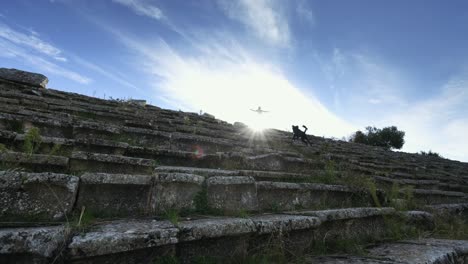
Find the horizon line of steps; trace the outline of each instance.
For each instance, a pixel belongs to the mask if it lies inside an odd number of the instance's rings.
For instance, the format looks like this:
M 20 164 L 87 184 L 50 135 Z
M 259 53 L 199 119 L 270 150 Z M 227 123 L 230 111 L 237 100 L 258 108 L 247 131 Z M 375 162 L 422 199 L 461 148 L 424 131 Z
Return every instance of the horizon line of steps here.
M 219 136 L 222 135 L 230 138 L 234 138 L 238 131 L 230 125 L 205 116 L 192 113 L 184 113 L 159 109 L 155 112 L 152 107 L 140 107 L 126 104 L 122 102 L 105 106 L 98 104 L 84 103 L 80 101 L 76 102 L 72 99 L 64 99 L 50 98 L 34 89 L 34 93 L 26 90 L 27 94 L 14 91 L 7 92 L 0 90 L 0 95 L 4 102 L 0 109 L 5 112 L 14 113 L 28 111 L 50 113 L 54 114 L 59 113 L 66 116 L 73 116 L 77 119 L 86 120 L 93 120 L 137 127 L 161 129 L 170 132 L 178 131 L 183 132 L 199 133 L 212 136 L 214 134 L 209 130 L 214 130 L 222 132 L 215 135 Z M 199 129 L 194 130 L 189 127 L 195 123 Z M 109 102 L 106 100 L 100 100 L 103 102 Z
M 314 244 L 331 244 L 344 240 L 352 240 L 358 243 L 364 243 L 384 240 L 388 233 L 388 226 L 392 220 L 403 221 L 415 229 L 414 213 L 398 213 L 392 208 L 349 208 L 344 209 L 313 211 L 296 211 L 273 214 L 250 215 L 244 218 L 232 217 L 217 217 L 193 219 L 185 219 L 176 223 L 172 223 L 166 220 L 146 219 L 134 219 L 109 221 L 71 229 L 65 225 L 0 229 L 0 242 L 3 246 L 0 252 L 0 262 L 8 263 L 47 263 L 53 260 L 65 261 L 69 263 L 153 263 L 164 258 L 177 259 L 178 263 L 190 263 L 200 257 L 209 257 L 221 262 L 234 258 L 242 260 L 266 250 L 271 246 L 279 246 L 281 250 L 295 254 L 313 253 Z M 420 230 L 432 230 L 434 221 L 428 213 L 422 213 L 427 217 L 422 220 L 418 218 Z
M 191 133 L 174 131 L 169 132 L 153 129 L 103 123 L 92 121 L 73 120 L 73 118 L 62 118 L 56 115 L 38 116 L 36 111 L 24 115 L 0 113 L 0 129 L 8 130 L 14 132 L 26 130 L 32 127 L 36 127 L 40 129 L 42 135 L 48 137 L 55 137 L 67 139 L 86 139 L 92 136 L 99 139 L 125 142 L 131 144 L 138 146 L 167 147 L 173 146 L 183 150 L 192 150 L 194 145 L 199 145 L 208 151 L 222 151 L 249 148 L 247 141 L 240 141 L 240 138 L 228 138 L 216 137 L 216 132 L 209 135 L 200 135 Z

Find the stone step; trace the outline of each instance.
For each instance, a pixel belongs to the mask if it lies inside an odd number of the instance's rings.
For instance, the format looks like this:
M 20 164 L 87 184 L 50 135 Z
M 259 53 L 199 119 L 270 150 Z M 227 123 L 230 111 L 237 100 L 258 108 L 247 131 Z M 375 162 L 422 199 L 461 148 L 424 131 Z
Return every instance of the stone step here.
M 397 185 L 401 187 L 406 186 L 412 186 L 419 189 L 431 189 L 435 190 L 439 188 L 439 184 L 440 182 L 436 180 L 418 180 L 401 178 L 397 179 L 381 176 L 375 176 L 373 177 L 377 182 L 390 187 L 394 184 L 399 184 Z
M 33 173 L 9 171 L 0 171 L 0 226 L 11 225 L 18 223 L 28 223 L 46 221 L 52 221 L 65 220 L 67 214 L 71 213 L 74 205 L 79 183 L 79 178 L 75 176 L 63 174 L 45 173 Z
M 156 164 L 155 160 L 149 159 L 135 158 L 118 155 L 102 154 L 98 153 L 82 152 L 77 151 L 72 153 L 70 160 L 70 171 L 74 173 L 94 172 L 117 173 L 140 174 L 152 174 Z
M 10 264 L 19 263 L 36 263 L 41 264 L 52 263 L 60 255 L 62 250 L 66 248 L 69 237 L 69 229 L 62 225 L 60 226 L 54 226 L 30 228 L 4 228 L 0 229 L 0 263 Z
M 6 152 L 0 152 L 0 163 L 1 169 L 6 170 L 11 170 L 15 171 L 20 170 L 26 170 L 34 172 L 67 172 L 69 159 L 65 157 L 61 156 L 48 155 L 40 154 L 29 154 L 21 152 L 14 152 L 8 151 Z
M 367 192 L 361 191 L 338 185 L 280 183 L 274 182 L 256 182 L 253 177 L 245 176 L 216 176 L 206 177 L 194 174 L 158 172 L 154 175 L 133 175 L 98 173 L 87 173 L 81 176 L 80 188 L 75 210 L 79 211 L 84 206 L 88 211 L 100 218 L 113 217 L 131 217 L 139 215 L 163 215 L 172 209 L 179 212 L 236 215 L 242 212 L 261 212 L 289 210 L 301 208 L 329 208 L 359 206 L 366 206 L 372 204 L 372 200 Z M 203 211 L 205 207 L 208 211 Z
M 36 127 L 40 129 L 42 136 L 51 137 L 62 138 L 66 138 L 71 139 L 73 136 L 73 132 L 72 121 L 66 118 L 62 118 L 59 116 L 54 116 L 54 118 L 47 118 L 34 115 L 23 116 L 25 115 L 12 114 L 0 113 L 0 129 L 11 131 L 19 133 L 22 133 L 32 127 Z
M 327 242 L 331 243 L 350 238 L 357 242 L 380 241 L 385 237 L 388 223 L 386 219 L 396 216 L 393 208 L 350 208 L 337 210 L 298 212 L 291 213 L 254 215 L 243 218 L 221 217 L 193 219 L 185 219 L 174 223 L 164 220 L 147 219 L 123 220 L 92 224 L 84 229 L 78 228 L 69 229 L 62 226 L 34 228 L 16 228 L 0 229 L 0 243 L 3 247 L 0 251 L 0 262 L 13 264 L 12 259 L 21 259 L 25 263 L 34 259 L 38 263 L 48 263 L 54 258 L 67 263 L 153 263 L 167 258 L 177 259 L 179 263 L 191 263 L 199 257 L 208 256 L 217 262 L 234 258 L 241 260 L 271 248 L 283 249 L 291 255 L 303 255 L 309 253 L 314 244 Z
M 174 172 L 195 174 L 207 177 L 218 176 L 249 176 L 253 177 L 257 181 L 262 181 L 301 182 L 313 181 L 313 175 L 323 174 L 323 171 L 314 171 L 309 174 L 305 174 L 286 172 L 266 171 L 244 170 L 227 170 L 204 168 L 189 167 L 171 166 L 159 166 L 154 170 L 157 172 L 166 172 L 170 173 Z
M 61 138 L 40 136 L 40 144 L 38 148 L 34 150 L 34 154 L 56 155 L 61 156 L 70 156 L 73 149 L 74 140 L 67 139 Z M 0 141 L 8 150 L 16 152 L 24 152 L 25 140 L 26 134 L 18 133 L 10 131 L 2 130 L 0 128 Z
M 426 205 L 425 208 L 427 209 L 432 213 L 436 215 L 449 216 L 447 217 L 459 216 L 463 216 L 468 217 L 468 203 L 453 203 L 449 204 L 444 204 L 430 205 Z
M 360 264 L 370 263 L 368 264 L 407 264 L 414 263 L 437 264 L 461 264 L 466 263 L 468 256 L 468 240 L 454 240 L 432 239 L 422 239 L 418 240 L 408 240 L 382 244 L 368 249 L 368 254 L 365 256 L 351 256 L 347 255 L 339 256 L 327 256 L 306 258 L 303 263 L 312 264 L 353 263 Z
M 468 197 L 465 193 L 457 192 L 446 191 L 436 190 L 413 189 L 411 193 L 415 202 L 420 204 L 427 205 L 435 204 L 456 203 L 462 203 L 468 201 Z M 402 195 L 407 195 L 403 189 L 401 192 Z
M 258 205 L 261 210 L 269 211 L 286 210 L 291 210 L 304 208 L 314 208 L 318 209 L 333 208 L 344 208 L 356 206 L 370 206 L 374 203 L 368 192 L 340 185 L 332 185 L 305 183 L 297 183 L 275 182 L 261 181 L 256 183 L 257 187 Z

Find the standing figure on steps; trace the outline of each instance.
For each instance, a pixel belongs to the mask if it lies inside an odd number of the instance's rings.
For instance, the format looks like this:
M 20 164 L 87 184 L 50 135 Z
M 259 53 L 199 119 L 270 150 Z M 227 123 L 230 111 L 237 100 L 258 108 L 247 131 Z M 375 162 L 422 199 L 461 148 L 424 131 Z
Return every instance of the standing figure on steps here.
M 303 124 L 304 131 L 301 131 L 298 126 L 294 126 L 293 124 L 292 128 L 293 132 L 293 137 L 292 139 L 293 141 L 300 138 L 302 142 L 303 142 L 307 145 L 311 145 L 311 143 L 306 134 L 306 132 L 308 128 L 304 125 Z

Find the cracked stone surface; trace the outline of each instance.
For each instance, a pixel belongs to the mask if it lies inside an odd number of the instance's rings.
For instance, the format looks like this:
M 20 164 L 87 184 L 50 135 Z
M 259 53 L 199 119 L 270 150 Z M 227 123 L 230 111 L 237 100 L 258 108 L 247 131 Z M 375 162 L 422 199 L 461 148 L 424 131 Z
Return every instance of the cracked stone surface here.
M 79 182 L 79 178 L 71 175 L 50 173 L 32 173 L 4 171 L 0 173 L 0 219 L 21 219 L 21 221 L 42 220 L 49 221 L 62 219 L 66 214 L 71 212 L 76 198 Z
M 53 227 L 22 228 L 14 228 L 0 229 L 0 254 L 32 254 L 41 256 L 47 258 L 52 257 L 55 251 L 65 243 L 67 235 L 67 229 L 63 226 L 57 226 Z
M 395 213 L 395 209 L 390 207 L 384 208 L 368 208 L 364 207 L 362 208 L 349 208 L 337 209 L 314 211 L 308 211 L 286 212 L 289 214 L 314 216 L 318 217 L 322 221 L 332 221 L 348 219 L 352 219 L 369 217 L 378 216 L 391 215 Z
M 250 218 L 254 223 L 256 227 L 259 234 L 268 234 L 278 232 L 287 232 L 297 230 L 309 229 L 314 228 L 320 226 L 321 222 L 319 218 L 310 216 L 286 215 L 261 215 L 259 216 L 255 216 Z
M 0 68 L 0 78 L 15 82 L 17 82 L 27 84 L 38 87 L 46 88 L 46 86 L 48 82 L 48 78 L 45 76 L 41 74 L 23 71 L 11 68 L 11 69 L 4 68 Z
M 68 247 L 70 256 L 74 258 L 97 256 L 134 250 L 155 247 L 165 245 L 174 244 L 178 242 L 177 234 L 178 230 L 174 225 L 167 221 L 147 220 L 130 220 L 105 224 L 93 227 L 93 230 L 84 234 L 80 234 L 73 237 L 71 242 Z
M 229 218 L 225 219 L 222 218 L 218 219 L 204 219 L 189 221 L 184 221 L 179 223 L 178 226 L 180 229 L 180 241 L 189 241 L 198 240 L 206 238 L 213 238 L 227 236 L 235 236 L 242 235 L 255 232 L 256 228 L 254 224 L 251 219 L 235 218 Z

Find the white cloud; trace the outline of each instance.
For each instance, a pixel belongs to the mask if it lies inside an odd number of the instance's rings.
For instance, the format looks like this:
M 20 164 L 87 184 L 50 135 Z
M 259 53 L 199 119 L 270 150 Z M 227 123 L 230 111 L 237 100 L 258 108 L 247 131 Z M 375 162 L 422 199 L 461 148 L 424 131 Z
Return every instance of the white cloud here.
M 251 125 L 269 127 L 290 130 L 292 124 L 307 125 L 310 133 L 320 136 L 324 135 L 340 137 L 350 133 L 354 128 L 330 112 L 315 98 L 306 96 L 286 78 L 284 74 L 275 66 L 265 62 L 257 60 L 251 56 L 236 43 L 231 44 L 219 39 L 205 39 L 206 48 L 196 55 L 183 55 L 162 40 L 155 43 L 146 43 L 118 34 L 117 38 L 138 53 L 144 69 L 154 77 L 154 85 L 155 93 L 159 99 L 171 104 L 173 108 L 196 112 L 202 110 L 230 122 L 240 121 Z M 258 108 L 258 105 L 271 113 L 259 115 L 249 110 Z M 209 49 L 213 46 L 224 47 L 219 49 Z
M 335 48 L 329 56 L 317 56 L 317 60 L 334 94 L 334 101 L 340 104 L 342 111 L 342 118 L 362 128 L 369 125 L 380 127 L 395 125 L 406 133 L 403 151 L 412 152 L 426 151 L 430 150 L 435 151 L 446 157 L 459 160 L 468 161 L 468 138 L 466 137 L 468 128 L 468 118 L 466 114 L 468 110 L 468 73 L 456 75 L 443 86 L 439 88 L 439 93 L 427 99 L 428 94 L 421 95 L 422 99 L 417 100 L 408 98 L 405 94 L 411 94 L 408 90 L 417 88 L 415 83 L 403 72 L 389 63 L 369 54 L 350 53 Z
M 43 58 L 38 56 L 11 42 L 0 39 L 0 56 L 12 59 L 16 59 L 22 62 L 33 66 L 40 71 L 45 73 L 49 73 L 64 77 L 79 83 L 84 84 L 89 84 L 92 80 L 73 71 L 68 70 L 62 67 Z
M 310 6 L 308 6 L 305 0 L 299 0 L 297 5 L 296 8 L 296 12 L 300 18 L 304 20 L 306 22 L 310 24 L 308 25 L 314 26 L 316 23 L 315 17 Z
M 258 0 L 254 1 L 248 0 L 218 0 L 220 5 L 229 18 L 236 20 L 242 23 L 255 33 L 260 38 L 270 44 L 283 47 L 288 46 L 291 40 L 290 32 L 287 18 L 282 14 L 279 2 L 272 0 Z
M 100 74 L 122 85 L 132 88 L 136 90 L 141 90 L 138 88 L 134 85 L 123 78 L 114 73 L 99 66 L 95 64 L 83 59 L 79 57 L 74 56 L 72 57 L 73 61 L 74 61 L 80 65 Z
M 40 39 L 37 34 L 32 33 L 29 35 L 17 31 L 2 23 L 0 23 L 0 37 L 18 45 L 22 47 L 27 48 L 48 56 L 62 62 L 67 61 L 67 59 L 62 55 L 62 51 L 56 47 L 49 43 Z
M 162 11 L 157 7 L 151 4 L 144 0 L 113 0 L 113 2 L 126 6 L 130 8 L 137 14 L 142 16 L 146 16 L 153 19 L 157 20 L 161 20 L 164 19 L 164 15 Z
M 468 161 L 468 130 L 468 118 L 466 114 L 468 111 L 468 78 L 461 76 L 456 76 L 441 88 L 441 93 L 430 99 L 414 103 L 410 106 L 399 111 L 385 118 L 383 122 L 391 122 L 398 125 L 402 130 L 406 131 L 406 142 L 404 148 L 405 151 L 417 152 L 431 150 L 439 153 L 445 157 L 466 161 Z

